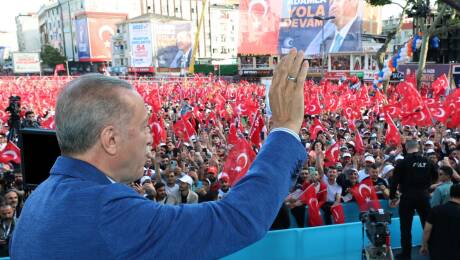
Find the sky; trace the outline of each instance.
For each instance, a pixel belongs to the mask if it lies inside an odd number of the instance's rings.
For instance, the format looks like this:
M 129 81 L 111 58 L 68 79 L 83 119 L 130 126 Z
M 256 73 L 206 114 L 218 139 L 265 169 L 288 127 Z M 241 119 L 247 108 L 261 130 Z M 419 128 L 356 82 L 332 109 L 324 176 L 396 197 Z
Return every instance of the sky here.
M 0 0 L 0 31 L 15 31 L 16 29 L 15 17 L 21 13 L 38 12 L 39 8 L 50 0 Z
M 50 0 L 0 0 L 0 4 L 1 8 L 0 13 L 0 31 L 15 31 L 16 26 L 15 23 L 15 16 L 21 13 L 38 12 L 39 8 Z M 396 5 L 392 5 L 383 7 L 382 15 L 384 20 L 385 19 L 391 16 L 398 16 L 400 13 L 400 8 Z M 406 0 L 395 0 L 395 2 L 403 3 Z

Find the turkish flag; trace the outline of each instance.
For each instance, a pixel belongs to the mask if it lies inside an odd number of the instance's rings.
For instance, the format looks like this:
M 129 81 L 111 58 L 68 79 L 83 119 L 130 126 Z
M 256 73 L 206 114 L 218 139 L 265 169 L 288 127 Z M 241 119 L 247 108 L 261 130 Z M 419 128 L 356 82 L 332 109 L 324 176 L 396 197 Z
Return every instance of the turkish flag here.
M 41 127 L 47 129 L 55 129 L 55 127 L 54 116 L 51 116 L 47 118 L 41 122 Z
M 188 142 L 191 137 L 195 134 L 195 130 L 192 125 L 188 120 L 180 119 L 173 125 L 173 129 L 176 135 L 181 138 L 184 142 Z
M 445 74 L 443 74 L 435 80 L 431 85 L 433 93 L 433 98 L 435 99 L 439 99 L 440 96 L 444 94 L 446 90 L 449 86 L 449 81 Z
M 383 107 L 383 109 L 393 118 L 399 118 L 401 114 L 401 109 L 397 106 L 399 105 L 394 104 L 390 104 Z
M 318 133 L 322 131 L 325 132 L 327 131 L 325 127 L 323 126 L 319 120 L 315 118 L 313 124 L 311 125 L 309 130 L 310 134 L 310 139 L 312 140 L 316 140 Z
M 230 151 L 228 155 L 225 163 L 223 169 L 223 173 L 227 173 L 229 177 L 229 182 L 232 186 L 235 184 L 245 175 L 256 156 L 255 152 L 252 149 L 251 145 L 244 139 L 239 139 Z
M 323 221 L 320 210 L 320 206 L 318 201 L 314 184 L 310 184 L 299 198 L 302 201 L 308 206 L 308 226 L 312 227 L 315 226 L 319 226 L 323 225 Z
M 154 147 L 156 147 L 162 142 L 166 142 L 166 138 L 167 134 L 165 130 L 164 123 L 162 119 L 158 119 L 156 116 L 152 115 L 153 119 L 152 123 L 151 124 L 153 141 Z
M 238 142 L 238 139 L 236 125 L 235 123 L 232 123 L 230 126 L 229 132 L 227 140 L 229 144 L 234 145 Z
M 385 110 L 384 116 L 385 114 L 386 123 L 387 121 L 388 126 L 385 138 L 385 143 L 388 144 L 398 145 L 401 144 L 401 138 L 400 133 L 398 129 L 392 119 L 386 111 Z
M 447 121 L 449 115 L 446 108 L 445 108 L 444 104 L 441 104 L 437 102 L 435 104 L 430 107 L 429 108 L 430 111 L 433 118 L 434 119 L 440 122 L 444 122 L 443 123 Z
M 252 144 L 253 144 L 258 148 L 260 148 L 260 135 L 264 126 L 264 121 L 262 115 L 258 114 L 256 118 L 255 119 L 250 132 L 250 139 Z
M 21 162 L 21 157 L 20 150 L 13 142 L 9 141 L 5 147 L 1 152 L 0 150 L 0 156 L 2 161 L 6 160 L 8 161 L 12 161 L 17 164 L 20 164 Z
M 345 223 L 344 216 L 344 210 L 342 204 L 338 204 L 336 205 L 331 207 L 331 213 L 335 224 L 341 224 Z
M 362 138 L 357 130 L 356 132 L 355 130 L 355 150 L 357 154 L 363 154 L 365 150 L 365 149 Z
M 370 208 L 377 209 L 381 208 L 381 206 L 377 195 L 374 187 L 370 178 L 367 178 L 360 183 L 351 188 L 350 191 L 355 199 L 360 209 L 360 211 L 368 211 Z
M 337 142 L 331 146 L 326 150 L 325 154 L 325 158 L 326 160 L 324 164 L 327 167 L 334 165 L 339 161 L 340 147 L 340 146 L 339 142 Z
M 401 121 L 403 125 L 407 125 L 426 126 L 430 126 L 433 124 L 432 117 L 430 111 L 427 107 L 426 105 L 422 104 L 422 105 L 418 107 L 412 112 L 407 113 L 402 115 Z

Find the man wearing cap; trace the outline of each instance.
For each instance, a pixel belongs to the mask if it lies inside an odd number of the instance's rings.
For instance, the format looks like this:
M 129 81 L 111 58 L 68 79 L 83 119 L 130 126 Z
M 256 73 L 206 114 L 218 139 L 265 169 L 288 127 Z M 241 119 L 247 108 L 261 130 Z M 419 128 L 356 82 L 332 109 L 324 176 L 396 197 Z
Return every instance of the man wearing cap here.
M 411 232 L 413 217 L 416 209 L 423 227 L 430 208 L 430 201 L 429 188 L 437 179 L 437 174 L 434 166 L 426 157 L 419 155 L 419 145 L 417 141 L 413 140 L 407 140 L 405 144 L 407 153 L 404 159 L 397 162 L 391 181 L 390 192 L 390 197 L 391 201 L 390 206 L 396 207 L 397 201 L 396 192 L 398 188 L 401 194 L 399 208 L 401 239 L 402 253 L 398 256 L 403 259 L 410 259 L 412 245 Z
M 375 160 L 373 156 L 371 155 L 367 155 L 365 158 L 365 165 L 364 169 L 363 169 L 358 172 L 359 178 L 359 182 L 361 182 L 361 181 L 369 176 L 369 170 L 371 165 L 375 163 Z
M 220 200 L 224 198 L 228 193 L 230 191 L 229 178 L 228 174 L 224 173 L 220 176 L 219 181 L 220 183 L 220 187 L 218 191 L 218 200 Z
M 178 200 L 178 204 L 189 204 L 198 203 L 198 195 L 193 191 L 191 189 L 193 185 L 193 179 L 188 175 L 184 175 L 183 177 L 179 178 L 179 189 L 178 194 L 177 192 L 175 196 Z

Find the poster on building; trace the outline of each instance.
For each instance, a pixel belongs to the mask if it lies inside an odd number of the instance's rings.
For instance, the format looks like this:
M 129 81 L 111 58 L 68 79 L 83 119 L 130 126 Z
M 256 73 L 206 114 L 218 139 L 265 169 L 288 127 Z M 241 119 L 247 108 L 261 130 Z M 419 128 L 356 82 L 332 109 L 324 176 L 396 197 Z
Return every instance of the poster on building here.
M 157 50 L 158 67 L 165 68 L 174 68 L 187 69 L 189 66 L 193 49 L 192 44 L 192 27 L 190 22 L 182 22 L 178 23 L 173 23 L 163 24 L 159 23 L 154 25 L 155 39 Z
M 280 12 L 283 1 L 273 0 L 240 0 L 240 30 L 238 40 L 238 53 L 243 54 L 265 55 L 266 54 L 276 54 L 278 50 L 278 33 L 280 25 Z
M 89 59 L 90 57 L 90 52 L 88 34 L 88 28 L 87 21 L 86 17 L 82 17 L 75 20 L 76 35 L 77 45 L 78 55 L 79 59 Z
M 38 53 L 25 53 L 15 52 L 12 57 L 13 63 L 13 69 L 14 73 L 40 73 L 41 69 L 40 62 L 40 54 Z
M 298 50 L 304 50 L 306 58 L 320 55 L 323 51 L 333 53 L 361 51 L 362 47 L 361 41 L 363 18 L 364 0 L 289 0 L 285 1 L 265 0 L 240 0 L 240 31 L 238 51 L 241 54 L 287 54 L 290 49 L 294 47 Z
M 426 64 L 426 66 L 423 72 L 422 77 L 422 85 L 426 86 L 430 86 L 433 81 L 435 80 L 443 74 L 447 76 L 451 75 L 450 74 L 450 70 L 451 66 L 448 64 Z M 403 79 L 405 76 L 413 74 L 417 72 L 418 64 L 403 64 L 399 66 L 398 67 L 398 72 L 401 74 Z
M 90 48 L 91 58 L 87 61 L 99 62 L 103 62 L 111 60 L 112 47 L 111 40 L 116 31 L 116 24 L 121 22 L 126 19 L 126 15 L 116 15 L 115 14 L 104 16 L 100 15 L 92 17 L 91 15 L 87 17 L 88 21 Z
M 151 30 L 150 23 L 133 23 L 129 25 L 129 40 L 131 48 L 131 67 L 148 67 L 152 66 L 152 43 Z

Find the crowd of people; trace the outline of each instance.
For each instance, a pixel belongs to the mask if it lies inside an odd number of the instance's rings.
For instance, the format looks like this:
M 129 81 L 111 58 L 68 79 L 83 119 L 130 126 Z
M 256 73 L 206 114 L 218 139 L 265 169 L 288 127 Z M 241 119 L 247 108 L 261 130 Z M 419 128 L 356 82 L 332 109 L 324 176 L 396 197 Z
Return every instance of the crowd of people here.
M 312 187 L 325 224 L 337 223 L 330 210 L 339 204 L 356 202 L 356 196 L 352 189 L 361 183 L 370 183 L 379 200 L 389 200 L 394 180 L 393 175 L 399 161 L 407 157 L 406 142 L 415 142 L 419 153 L 434 166 L 435 172 L 430 184 L 431 207 L 449 202 L 449 192 L 451 184 L 460 182 L 460 132 L 458 126 L 445 127 L 446 123 L 433 120 L 431 125 L 406 124 L 402 118 L 393 117 L 394 122 L 389 122 L 387 114 L 382 108 L 386 104 L 379 98 L 380 92 L 364 84 L 352 91 L 348 82 L 336 84 L 323 82 L 321 86 L 308 81 L 306 95 L 312 95 L 312 89 L 335 88 L 338 100 L 361 100 L 365 91 L 365 102 L 357 117 L 345 111 L 346 101 L 331 109 L 325 93 L 320 94 L 323 103 L 319 112 L 310 110 L 305 116 L 302 129 L 298 134 L 308 154 L 308 159 L 299 174 L 293 177 L 293 185 L 272 227 L 276 229 L 287 228 L 291 225 L 288 213 L 293 215 L 299 227 L 305 227 L 305 205 L 311 206 L 305 198 L 306 190 Z M 238 179 L 234 173 L 244 174 L 250 161 L 246 152 L 243 157 L 231 155 L 238 145 L 234 140 L 247 142 L 254 153 L 258 152 L 270 130 L 270 110 L 266 101 L 266 86 L 244 82 L 228 83 L 215 78 L 196 77 L 185 80 L 159 81 L 148 81 L 136 80 L 131 82 L 144 98 L 149 112 L 149 121 L 154 141 L 144 169 L 144 177 L 129 185 L 141 195 L 157 203 L 173 205 L 198 203 L 219 200 L 225 197 Z M 34 81 L 25 78 L 20 80 L 5 82 L 10 92 L 3 95 L 16 93 L 14 86 L 37 91 L 34 97 L 22 97 L 22 127 L 52 128 L 53 108 L 55 101 L 53 96 L 68 81 L 62 80 L 53 87 L 53 80 Z M 14 228 L 15 219 L 19 217 L 22 203 L 26 199 L 19 167 L 11 163 L 2 163 L 2 195 L 0 201 L 1 227 L 0 249 L 6 250 L 7 241 Z M 8 126 L 5 115 L 0 139 L 0 151 L 7 145 Z M 398 128 L 399 142 L 389 142 L 391 123 Z M 310 105 L 311 100 L 307 96 L 306 105 Z M 392 200 L 399 196 L 397 191 Z M 392 100 L 388 94 L 385 99 Z

